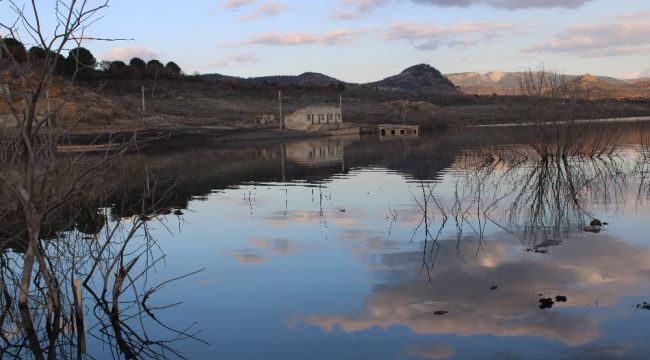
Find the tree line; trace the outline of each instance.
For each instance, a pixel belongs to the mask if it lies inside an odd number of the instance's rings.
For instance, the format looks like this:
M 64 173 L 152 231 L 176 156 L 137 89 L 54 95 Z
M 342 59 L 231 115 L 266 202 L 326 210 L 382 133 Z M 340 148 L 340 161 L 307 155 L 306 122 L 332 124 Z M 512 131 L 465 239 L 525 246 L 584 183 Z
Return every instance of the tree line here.
M 47 60 L 54 64 L 55 72 L 59 74 L 74 75 L 84 77 L 99 73 L 103 73 L 112 76 L 134 78 L 148 78 L 179 77 L 184 75 L 180 67 L 174 62 L 170 61 L 165 64 L 155 58 L 146 62 L 138 57 L 133 57 L 128 64 L 123 61 L 98 61 L 88 48 L 78 47 L 69 50 L 67 57 L 61 54 L 56 54 L 51 51 L 49 55 L 44 48 L 36 46 L 27 49 L 22 42 L 13 38 L 1 38 L 0 42 L 4 43 L 4 47 L 0 45 L 0 59 L 4 57 L 12 57 L 19 63 L 30 63 L 34 65 L 44 65 L 43 62 Z

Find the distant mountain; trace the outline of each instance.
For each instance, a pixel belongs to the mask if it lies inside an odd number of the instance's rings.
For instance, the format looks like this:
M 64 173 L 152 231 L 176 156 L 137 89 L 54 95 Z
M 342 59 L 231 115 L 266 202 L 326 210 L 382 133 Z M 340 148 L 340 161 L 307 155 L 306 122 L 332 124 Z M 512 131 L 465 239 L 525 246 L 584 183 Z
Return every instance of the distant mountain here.
M 298 75 L 282 75 L 245 78 L 214 74 L 203 75 L 203 79 L 247 86 L 272 86 L 306 88 L 329 88 L 343 84 L 348 88 L 370 94 L 374 91 L 382 91 L 384 95 L 395 96 L 394 92 L 401 92 L 423 97 L 434 95 L 452 96 L 465 94 L 494 95 L 515 95 L 519 94 L 521 79 L 525 72 L 510 72 L 494 71 L 486 73 L 473 72 L 455 73 L 444 75 L 438 70 L 429 64 L 420 64 L 407 68 L 398 74 L 379 81 L 362 84 L 349 83 L 330 76 L 314 72 L 308 72 Z M 558 74 L 561 80 L 568 82 L 572 82 L 578 86 L 585 97 L 592 98 L 625 98 L 646 97 L 650 96 L 650 79 L 623 80 L 611 77 L 590 75 L 578 75 Z
M 327 87 L 332 85 L 336 86 L 340 83 L 345 83 L 335 78 L 322 74 L 314 72 L 306 72 L 297 76 L 289 75 L 283 75 L 256 77 L 245 78 L 216 74 L 210 74 L 202 75 L 203 78 L 212 81 L 240 82 L 247 83 L 281 86 L 294 86 L 317 87 Z
M 501 95 L 518 93 L 522 76 L 526 73 L 520 72 L 503 72 L 495 71 L 482 74 L 477 72 L 455 73 L 445 75 L 466 94 L 478 94 L 482 95 L 497 94 Z M 645 96 L 646 87 L 642 85 L 636 87 L 641 88 L 645 91 L 635 91 L 630 84 L 637 83 L 643 84 L 643 81 L 628 81 L 606 76 L 596 76 L 588 74 L 582 75 L 578 75 L 558 74 L 561 80 L 575 83 L 584 93 L 590 93 L 586 96 L 596 98 L 609 97 L 613 98 Z
M 365 86 L 383 90 L 408 92 L 420 94 L 432 94 L 455 95 L 460 93 L 456 86 L 439 71 L 431 65 L 425 64 L 420 64 L 408 68 L 397 75 L 391 76 L 379 81 L 371 83 L 363 84 Z
M 315 87 L 328 87 L 344 85 L 363 91 L 365 89 L 370 90 L 374 89 L 390 92 L 398 91 L 420 95 L 458 95 L 462 94 L 452 82 L 433 66 L 425 64 L 419 64 L 403 70 L 400 74 L 388 77 L 380 81 L 362 84 L 348 83 L 330 76 L 314 72 L 306 72 L 297 76 L 287 75 L 269 76 L 245 78 L 229 76 L 218 74 L 211 74 L 201 75 L 204 79 L 212 81 L 235 82 L 247 84 L 282 86 Z
M 650 82 L 650 78 L 646 77 L 645 78 L 629 79 L 624 80 L 625 82 L 629 84 L 646 83 Z
M 258 83 L 270 83 L 280 85 L 288 85 L 311 86 L 325 87 L 333 84 L 344 83 L 340 80 L 320 73 L 312 72 L 306 72 L 296 76 L 270 76 L 250 78 L 247 80 Z

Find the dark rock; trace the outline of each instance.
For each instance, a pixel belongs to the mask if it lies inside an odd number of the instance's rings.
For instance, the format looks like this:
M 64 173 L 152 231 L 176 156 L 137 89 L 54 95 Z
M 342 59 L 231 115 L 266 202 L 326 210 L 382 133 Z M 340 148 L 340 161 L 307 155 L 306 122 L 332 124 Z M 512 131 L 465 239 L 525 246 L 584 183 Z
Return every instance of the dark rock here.
M 590 226 L 601 226 L 603 225 L 601 221 L 598 219 L 593 219 L 592 221 L 591 219 Z
M 494 290 L 498 289 L 498 286 L 491 286 L 490 290 Z
M 434 314 L 440 316 L 444 315 L 448 313 L 448 311 L 441 310 L 439 311 L 435 311 Z
M 637 309 L 650 310 L 650 303 L 644 302 L 642 304 L 638 304 L 636 307 Z
M 567 302 L 567 298 L 568 297 L 559 295 L 555 297 L 555 301 L 558 302 Z
M 552 308 L 554 301 L 550 298 L 545 298 L 539 300 L 540 303 L 539 308 L 542 309 Z

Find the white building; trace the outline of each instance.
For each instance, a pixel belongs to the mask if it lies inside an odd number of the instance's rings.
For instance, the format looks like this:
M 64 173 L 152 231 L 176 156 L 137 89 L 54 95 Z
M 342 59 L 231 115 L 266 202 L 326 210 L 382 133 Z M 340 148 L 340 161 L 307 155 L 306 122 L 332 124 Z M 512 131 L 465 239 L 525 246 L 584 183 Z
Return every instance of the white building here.
M 285 129 L 290 130 L 316 131 L 325 130 L 331 130 L 344 128 L 341 110 L 339 107 L 331 106 L 310 106 L 297 110 L 284 118 Z

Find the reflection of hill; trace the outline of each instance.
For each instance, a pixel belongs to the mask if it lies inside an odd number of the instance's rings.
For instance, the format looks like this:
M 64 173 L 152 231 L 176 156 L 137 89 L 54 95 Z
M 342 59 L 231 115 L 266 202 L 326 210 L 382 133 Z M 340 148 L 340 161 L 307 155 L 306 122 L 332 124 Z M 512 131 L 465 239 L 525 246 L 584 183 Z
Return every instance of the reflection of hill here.
M 215 191 L 253 182 L 257 183 L 302 181 L 317 182 L 326 181 L 335 175 L 347 172 L 351 168 L 375 166 L 385 167 L 413 178 L 427 180 L 436 179 L 441 171 L 452 164 L 461 145 L 472 141 L 471 132 L 450 131 L 444 136 L 440 136 L 381 143 L 373 137 L 364 137 L 358 140 L 328 138 L 287 143 L 244 147 L 224 147 L 196 148 L 178 151 L 127 157 L 123 164 L 127 172 L 133 173 L 129 192 L 130 204 L 135 204 L 144 191 L 138 185 L 144 183 L 145 168 L 159 185 L 154 198 L 160 199 L 165 190 L 173 184 L 173 189 L 164 202 L 164 207 L 185 208 L 190 199 L 203 196 Z M 309 151 L 325 152 L 320 160 L 309 157 Z M 115 214 L 127 215 L 128 204 Z M 120 202 L 110 201 L 115 204 Z
M 124 171 L 131 174 L 127 205 L 119 206 L 116 215 L 126 215 L 131 212 L 126 210 L 142 199 L 144 179 L 147 170 L 158 186 L 149 198 L 162 199 L 159 208 L 185 208 L 190 199 L 204 196 L 212 192 L 253 182 L 258 183 L 304 181 L 313 182 L 327 181 L 335 175 L 346 173 L 349 169 L 375 166 L 384 167 L 416 180 L 437 180 L 444 169 L 451 167 L 461 150 L 517 143 L 522 143 L 527 135 L 521 128 L 468 128 L 464 129 L 452 129 L 425 135 L 417 139 L 401 139 L 389 142 L 380 142 L 375 137 L 367 136 L 359 139 L 337 138 L 312 139 L 281 144 L 267 144 L 255 146 L 205 147 L 128 157 L 123 160 Z M 309 157 L 309 151 L 326 151 L 319 160 Z M 112 199 L 111 204 L 120 204 L 116 199 Z M 163 193 L 171 187 L 171 191 L 163 197 Z

